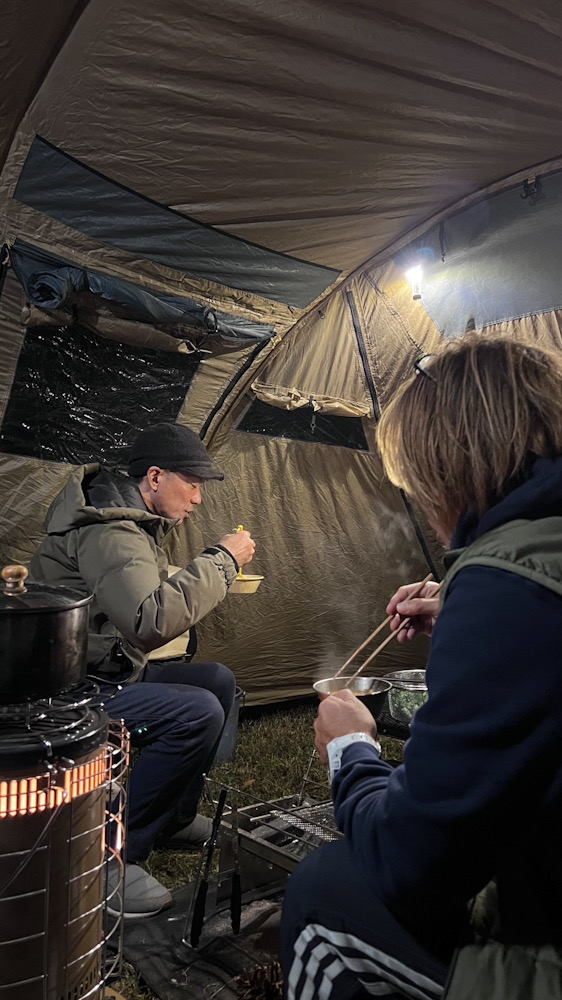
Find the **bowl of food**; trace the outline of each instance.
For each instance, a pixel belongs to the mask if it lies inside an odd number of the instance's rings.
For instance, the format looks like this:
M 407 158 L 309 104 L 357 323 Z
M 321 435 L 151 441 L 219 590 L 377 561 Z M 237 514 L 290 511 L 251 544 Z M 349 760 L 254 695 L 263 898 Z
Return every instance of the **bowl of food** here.
M 248 594 L 255 593 L 259 587 L 261 582 L 265 578 L 261 575 L 242 574 L 237 576 L 230 586 L 228 592 L 231 594 Z
M 415 713 L 428 698 L 428 690 L 426 684 L 426 671 L 413 669 L 392 672 L 384 675 L 384 679 L 392 684 L 388 696 L 388 711 L 393 719 L 403 724 L 410 725 Z
M 351 682 L 347 689 L 360 698 L 365 705 L 376 719 L 383 706 L 386 696 L 390 691 L 392 686 L 390 682 L 385 679 L 360 675 Z M 313 685 L 314 690 L 319 694 L 334 694 L 346 688 L 346 682 L 349 678 L 345 676 L 332 677 L 317 680 Z

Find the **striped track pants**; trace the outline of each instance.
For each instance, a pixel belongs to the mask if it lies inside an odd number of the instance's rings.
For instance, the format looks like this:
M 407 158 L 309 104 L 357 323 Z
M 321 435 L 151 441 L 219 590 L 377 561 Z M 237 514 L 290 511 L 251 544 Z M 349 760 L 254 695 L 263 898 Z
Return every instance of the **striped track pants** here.
M 400 925 L 356 870 L 347 842 L 343 840 L 318 849 L 298 866 L 289 883 L 284 901 L 282 925 L 282 956 L 287 1000 L 349 1000 L 357 996 L 392 997 L 410 997 L 416 1000 L 438 1000 L 442 995 L 456 930 L 451 929 L 451 944 L 443 943 L 443 954 L 438 957 L 427 950 Z

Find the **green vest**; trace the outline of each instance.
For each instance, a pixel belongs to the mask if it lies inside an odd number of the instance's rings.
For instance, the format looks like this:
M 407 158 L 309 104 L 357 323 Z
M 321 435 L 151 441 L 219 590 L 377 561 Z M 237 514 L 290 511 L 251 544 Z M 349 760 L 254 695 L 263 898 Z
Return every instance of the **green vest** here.
M 562 1000 L 562 951 L 554 942 L 537 945 L 505 944 L 495 940 L 497 913 L 496 886 L 491 882 L 474 901 L 466 942 L 456 950 L 442 1000 Z M 449 552 L 444 559 L 447 571 L 440 590 L 440 597 L 442 602 L 452 579 L 465 566 L 484 565 L 505 570 L 525 577 L 557 593 L 562 596 L 562 517 L 550 517 L 534 521 L 522 519 L 509 522 L 487 533 L 466 548 Z
M 524 519 L 511 521 L 486 533 L 464 549 L 451 550 L 445 557 L 446 574 L 440 588 L 440 601 L 444 600 L 448 588 L 455 575 L 465 566 L 484 565 L 508 571 L 525 577 L 557 593 L 562 597 L 562 517 L 554 516 L 533 521 Z

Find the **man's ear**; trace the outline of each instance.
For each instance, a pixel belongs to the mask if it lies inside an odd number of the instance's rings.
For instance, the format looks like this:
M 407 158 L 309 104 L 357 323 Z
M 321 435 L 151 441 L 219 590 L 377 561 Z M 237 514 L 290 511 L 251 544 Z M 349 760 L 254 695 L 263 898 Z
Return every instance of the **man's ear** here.
M 164 472 L 160 467 L 156 466 L 150 466 L 146 473 L 146 477 L 148 481 L 149 486 L 153 491 L 157 491 L 159 485 Z

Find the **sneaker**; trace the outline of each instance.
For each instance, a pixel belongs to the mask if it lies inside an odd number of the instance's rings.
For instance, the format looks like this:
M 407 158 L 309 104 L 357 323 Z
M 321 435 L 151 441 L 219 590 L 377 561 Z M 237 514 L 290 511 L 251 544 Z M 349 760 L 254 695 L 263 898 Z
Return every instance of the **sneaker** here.
M 192 822 L 172 835 L 168 836 L 164 835 L 158 842 L 158 848 L 177 850 L 194 850 L 201 849 L 207 842 L 211 835 L 213 823 L 211 819 L 198 813 Z
M 159 882 L 138 865 L 134 864 L 125 864 L 123 915 L 124 919 L 148 917 L 153 916 L 172 906 L 173 900 L 170 892 Z M 120 883 L 121 872 L 119 863 L 110 863 L 108 867 L 107 889 L 108 893 L 107 910 L 114 915 L 120 915 L 121 909 L 121 895 L 122 887 Z

